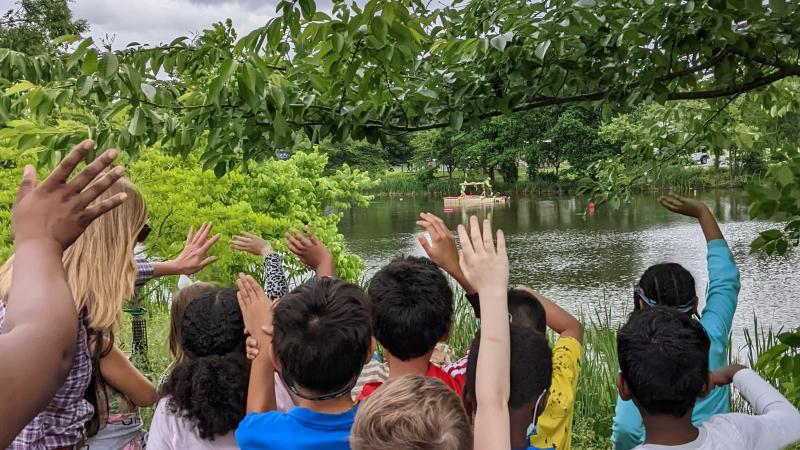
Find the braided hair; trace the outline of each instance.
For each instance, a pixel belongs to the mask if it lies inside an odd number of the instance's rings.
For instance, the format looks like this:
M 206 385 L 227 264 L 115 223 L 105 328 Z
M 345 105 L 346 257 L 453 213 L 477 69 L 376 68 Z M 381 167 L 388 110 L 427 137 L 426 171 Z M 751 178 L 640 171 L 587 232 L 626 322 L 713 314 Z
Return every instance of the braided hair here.
M 654 303 L 661 306 L 680 307 L 686 307 L 696 300 L 695 280 L 689 271 L 679 264 L 675 263 L 665 263 L 654 265 L 648 268 L 641 277 L 638 286 L 646 297 Z M 634 310 L 641 310 L 639 301 L 641 297 L 639 292 L 634 292 Z

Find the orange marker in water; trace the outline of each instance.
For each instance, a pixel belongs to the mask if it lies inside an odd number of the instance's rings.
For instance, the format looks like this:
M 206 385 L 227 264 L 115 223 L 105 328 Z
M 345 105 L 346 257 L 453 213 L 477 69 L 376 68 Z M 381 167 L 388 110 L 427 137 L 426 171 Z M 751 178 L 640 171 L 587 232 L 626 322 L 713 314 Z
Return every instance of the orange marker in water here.
M 590 215 L 594 215 L 596 207 L 594 202 L 592 201 L 590 201 L 588 205 L 588 212 Z

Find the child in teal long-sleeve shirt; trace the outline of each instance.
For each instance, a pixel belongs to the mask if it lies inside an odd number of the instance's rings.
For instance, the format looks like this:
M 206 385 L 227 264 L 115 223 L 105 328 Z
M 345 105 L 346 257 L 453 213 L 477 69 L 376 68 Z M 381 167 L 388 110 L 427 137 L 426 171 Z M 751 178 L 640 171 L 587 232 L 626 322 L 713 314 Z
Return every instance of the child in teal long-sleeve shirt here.
M 707 241 L 707 260 L 709 280 L 706 302 L 702 315 L 698 314 L 694 280 L 690 273 L 680 265 L 672 263 L 652 266 L 643 275 L 634 292 L 634 303 L 636 310 L 657 305 L 674 307 L 686 313 L 700 317 L 699 321 L 710 339 L 709 370 L 713 371 L 727 365 L 728 341 L 740 289 L 739 272 L 731 252 L 713 215 L 702 202 L 673 195 L 660 197 L 661 204 L 670 211 L 698 219 Z M 644 442 L 645 432 L 640 413 L 632 401 L 623 401 L 618 397 L 612 426 L 612 445 L 614 450 L 629 450 Z M 698 427 L 712 415 L 729 412 L 729 387 L 714 388 L 706 397 L 697 400 L 692 416 L 693 423 Z

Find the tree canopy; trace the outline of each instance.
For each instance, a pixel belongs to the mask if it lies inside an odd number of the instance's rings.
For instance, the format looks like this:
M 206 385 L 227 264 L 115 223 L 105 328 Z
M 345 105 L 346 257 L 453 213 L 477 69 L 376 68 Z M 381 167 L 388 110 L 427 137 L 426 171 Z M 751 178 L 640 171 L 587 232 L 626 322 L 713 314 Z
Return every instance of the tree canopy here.
M 328 137 L 343 143 L 348 137 L 376 141 L 387 135 L 447 126 L 457 129 L 499 114 L 573 102 L 593 102 L 609 115 L 615 109 L 649 101 L 726 98 L 800 74 L 796 51 L 800 44 L 800 12 L 787 1 L 716 0 L 705 2 L 677 2 L 660 0 L 556 0 L 536 2 L 474 0 L 431 9 L 417 0 L 369 1 L 363 6 L 336 1 L 330 14 L 318 11 L 313 0 L 280 1 L 277 17 L 240 39 L 228 23 L 217 24 L 193 40 L 183 37 L 155 48 L 135 44 L 120 52 L 98 47 L 89 39 L 77 42 L 73 50 L 28 56 L 5 48 L 0 53 L 0 67 L 7 93 L 0 104 L 0 118 L 13 128 L 13 119 L 28 118 L 53 123 L 65 114 L 83 125 L 85 136 L 47 136 L 26 134 L 24 144 L 64 150 L 69 142 L 90 135 L 102 146 L 114 144 L 131 149 L 159 143 L 174 153 L 184 154 L 204 140 L 206 163 L 222 173 L 244 160 L 263 157 L 304 137 L 316 143 Z

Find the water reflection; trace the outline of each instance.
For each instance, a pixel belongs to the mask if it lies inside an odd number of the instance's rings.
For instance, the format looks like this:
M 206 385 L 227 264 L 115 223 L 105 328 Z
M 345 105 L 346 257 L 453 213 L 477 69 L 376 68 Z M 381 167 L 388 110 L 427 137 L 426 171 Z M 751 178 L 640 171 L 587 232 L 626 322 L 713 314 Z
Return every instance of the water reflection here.
M 618 211 L 600 207 L 593 216 L 586 214 L 586 200 L 574 197 L 532 197 L 514 198 L 510 205 L 492 205 L 444 212 L 441 198 L 423 197 L 377 199 L 368 207 L 345 211 L 340 227 L 349 250 L 363 258 L 370 274 L 399 254 L 423 255 L 415 236 L 418 231 L 415 222 L 420 211 L 429 211 L 440 215 L 452 230 L 459 223 L 466 223 L 470 214 L 489 218 L 506 232 L 511 266 L 511 282 L 527 284 L 555 299 L 573 313 L 585 312 L 590 313 L 607 308 L 615 320 L 621 320 L 629 310 L 632 300 L 632 287 L 650 264 L 669 261 L 681 263 L 695 276 L 702 303 L 707 281 L 705 243 L 697 222 L 670 213 L 659 206 L 654 195 L 640 195 Z M 800 304 L 795 300 L 800 292 L 800 251 L 784 258 L 749 255 L 749 243 L 770 224 L 748 220 L 746 202 L 735 192 L 715 192 L 700 195 L 717 215 L 741 271 L 742 286 L 734 327 L 734 340 L 741 344 L 742 327 L 750 328 L 755 314 L 764 325 L 789 328 L 800 324 Z

